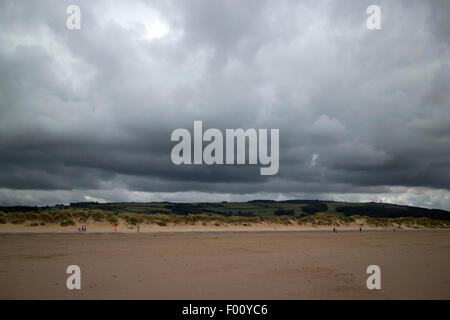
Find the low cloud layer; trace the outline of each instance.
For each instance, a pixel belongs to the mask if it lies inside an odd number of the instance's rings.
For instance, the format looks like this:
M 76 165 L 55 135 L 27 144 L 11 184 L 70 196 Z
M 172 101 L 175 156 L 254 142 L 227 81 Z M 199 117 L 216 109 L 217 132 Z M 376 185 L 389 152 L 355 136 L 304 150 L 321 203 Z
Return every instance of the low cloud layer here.
M 156 200 L 185 201 L 246 200 L 258 198 L 320 198 L 340 200 L 385 201 L 450 209 L 450 6 L 447 1 L 211 1 L 75 1 L 82 11 L 81 30 L 68 30 L 66 8 L 72 1 L 3 1 L 0 5 L 0 204 L 41 204 L 77 201 L 149 201 Z M 280 128 L 280 167 L 277 176 L 259 176 L 259 166 L 175 166 L 171 161 L 171 132 L 178 127 L 193 130 L 193 120 L 202 120 L 204 128 Z M 382 15 L 382 30 L 373 31 L 366 29 L 366 8 L 371 4 L 380 5 Z

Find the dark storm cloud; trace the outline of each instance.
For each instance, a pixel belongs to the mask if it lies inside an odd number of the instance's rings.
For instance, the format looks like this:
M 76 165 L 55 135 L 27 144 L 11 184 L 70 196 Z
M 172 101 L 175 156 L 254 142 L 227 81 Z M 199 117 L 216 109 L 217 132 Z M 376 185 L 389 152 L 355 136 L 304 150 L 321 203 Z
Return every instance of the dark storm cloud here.
M 357 200 L 357 194 L 383 194 L 384 199 L 450 209 L 450 96 L 449 4 L 445 1 L 199 1 L 133 1 L 124 3 L 105 1 L 77 1 L 82 11 L 81 30 L 68 30 L 65 26 L 67 1 L 3 1 L 0 5 L 0 190 L 0 203 L 16 203 L 28 191 L 25 203 L 41 203 L 61 198 L 71 201 L 91 199 L 121 200 L 134 199 L 172 199 L 170 192 L 197 192 L 204 199 L 240 199 L 239 194 L 257 197 L 283 197 L 348 195 Z M 177 128 L 188 128 L 192 133 L 194 120 L 202 120 L 204 128 L 280 128 L 280 172 L 274 177 L 259 176 L 259 166 L 174 166 L 170 159 L 170 133 Z M 382 11 L 382 30 L 367 31 L 365 10 L 369 4 L 379 4 Z

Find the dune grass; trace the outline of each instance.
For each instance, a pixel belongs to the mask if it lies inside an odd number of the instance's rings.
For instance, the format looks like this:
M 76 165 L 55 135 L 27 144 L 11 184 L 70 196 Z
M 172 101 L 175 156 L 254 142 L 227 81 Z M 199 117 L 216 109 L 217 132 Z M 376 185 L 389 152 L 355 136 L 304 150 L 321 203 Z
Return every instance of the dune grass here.
M 194 225 L 198 224 L 216 226 L 226 225 L 247 226 L 254 224 L 303 225 L 336 227 L 345 226 L 358 220 L 363 221 L 362 225 L 378 227 L 415 228 L 423 227 L 428 228 L 450 228 L 450 221 L 430 219 L 426 217 L 415 218 L 411 217 L 389 218 L 376 218 L 356 215 L 352 216 L 335 215 L 328 213 L 317 213 L 312 215 L 298 216 L 287 215 L 281 216 L 249 216 L 235 215 L 227 216 L 211 213 L 188 214 L 184 215 L 163 212 L 159 213 L 139 213 L 123 211 L 114 211 L 100 209 L 71 208 L 67 209 L 54 209 L 37 212 L 0 212 L 0 224 L 10 223 L 15 224 L 23 224 L 28 222 L 35 226 L 49 224 L 59 224 L 63 226 L 72 226 L 90 221 L 95 222 L 106 222 L 112 224 L 120 222 L 133 226 L 140 224 L 153 224 L 161 226 L 185 224 L 186 225 Z

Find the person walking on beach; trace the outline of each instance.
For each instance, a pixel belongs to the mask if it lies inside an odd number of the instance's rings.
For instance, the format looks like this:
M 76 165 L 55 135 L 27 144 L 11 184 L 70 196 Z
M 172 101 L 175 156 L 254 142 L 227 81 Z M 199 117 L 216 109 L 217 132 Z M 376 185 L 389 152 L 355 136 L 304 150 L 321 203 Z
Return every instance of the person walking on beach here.
M 360 226 L 360 232 L 362 232 L 362 228 Z

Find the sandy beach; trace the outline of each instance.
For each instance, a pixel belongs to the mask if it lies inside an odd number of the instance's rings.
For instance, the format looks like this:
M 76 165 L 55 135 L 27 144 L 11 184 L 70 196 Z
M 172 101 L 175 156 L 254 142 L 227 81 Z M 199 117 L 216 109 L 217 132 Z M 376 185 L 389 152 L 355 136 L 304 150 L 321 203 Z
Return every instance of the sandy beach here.
M 85 224 L 87 228 L 87 233 L 109 233 L 113 232 L 134 234 L 138 232 L 143 233 L 153 233 L 192 232 L 235 232 L 248 231 L 252 232 L 259 231 L 330 231 L 334 228 L 341 231 L 359 231 L 360 227 L 364 230 L 380 230 L 391 231 L 395 228 L 398 230 L 427 230 L 425 226 L 417 224 L 393 224 L 382 226 L 377 226 L 372 224 L 368 224 L 365 218 L 361 218 L 351 222 L 339 225 L 306 223 L 301 225 L 294 221 L 289 224 L 283 224 L 262 222 L 258 223 L 221 223 L 217 225 L 211 222 L 207 223 L 197 222 L 192 224 L 180 223 L 167 223 L 167 225 L 162 226 L 152 223 L 141 223 L 138 225 L 129 224 L 120 219 L 117 228 L 111 223 L 105 221 L 99 222 L 89 219 Z M 62 226 L 56 223 L 50 223 L 43 225 L 34 225 L 30 222 L 22 224 L 14 224 L 12 223 L 0 224 L 0 233 L 70 233 L 79 234 L 82 223 L 78 223 L 73 226 Z
M 21 234 L 0 236 L 0 299 L 7 299 L 450 299 L 450 231 L 353 232 L 245 232 L 134 234 Z M 368 290 L 366 286 L 366 267 L 373 264 L 380 266 L 382 290 Z M 74 264 L 80 266 L 82 290 L 68 290 L 66 286 L 66 267 Z

